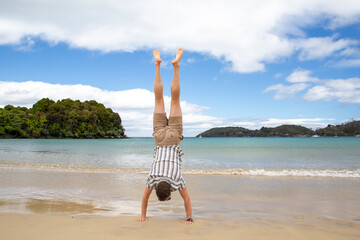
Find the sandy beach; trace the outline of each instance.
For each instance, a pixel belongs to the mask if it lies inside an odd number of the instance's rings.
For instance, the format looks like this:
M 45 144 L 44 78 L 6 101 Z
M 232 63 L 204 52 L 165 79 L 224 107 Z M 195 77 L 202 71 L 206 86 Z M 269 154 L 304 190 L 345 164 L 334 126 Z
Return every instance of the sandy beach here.
M 7 214 L 2 214 L 0 217 L 0 228 L 2 239 L 105 239 L 103 240 L 112 239 L 358 239 L 360 235 L 358 226 L 335 223 L 327 224 L 315 221 L 309 222 L 299 220 L 283 222 L 276 221 L 228 221 L 221 223 L 215 221 L 197 220 L 195 224 L 191 225 L 184 225 L 178 220 L 164 220 L 151 218 L 148 222 L 142 223 L 136 222 L 136 217 L 73 217 L 70 215 L 54 215 L 32 214 L 27 215 Z
M 256 177 L 187 175 L 186 179 L 192 201 L 194 224 L 190 226 L 182 224 L 185 216 L 182 199 L 177 192 L 173 193 L 172 200 L 164 203 L 156 200 L 154 193 L 149 200 L 148 221 L 140 224 L 136 220 L 140 212 L 140 202 L 146 174 L 93 173 L 24 169 L 0 169 L 1 198 L 0 203 L 0 230 L 2 239 L 161 239 L 229 239 L 237 238 L 252 239 L 360 239 L 360 183 L 359 179 L 337 178 L 295 177 Z M 77 197 L 82 196 L 82 201 L 74 197 L 75 192 Z M 23 193 L 11 192 L 15 189 Z

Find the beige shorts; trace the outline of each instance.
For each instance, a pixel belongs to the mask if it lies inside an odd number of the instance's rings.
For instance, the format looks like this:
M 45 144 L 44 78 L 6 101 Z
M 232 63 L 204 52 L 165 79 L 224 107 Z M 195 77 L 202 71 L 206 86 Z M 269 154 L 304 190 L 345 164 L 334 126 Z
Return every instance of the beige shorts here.
M 153 135 L 155 142 L 156 146 L 161 146 L 176 145 L 178 146 L 183 138 L 183 134 L 182 136 L 183 131 L 182 116 L 171 117 L 167 118 L 166 113 L 154 113 L 153 118 Z

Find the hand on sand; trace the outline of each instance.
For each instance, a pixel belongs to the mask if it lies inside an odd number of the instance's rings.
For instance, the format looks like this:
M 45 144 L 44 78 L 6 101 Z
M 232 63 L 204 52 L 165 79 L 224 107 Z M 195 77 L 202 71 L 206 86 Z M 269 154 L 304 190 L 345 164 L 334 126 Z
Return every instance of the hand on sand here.
M 193 222 L 191 221 L 184 221 L 183 223 L 187 225 L 193 224 Z
M 154 50 L 153 53 L 155 61 L 155 65 L 160 65 L 161 61 L 160 55 L 160 51 L 158 50 Z
M 172 62 L 173 65 L 176 66 L 180 66 L 180 60 L 183 53 L 183 52 L 182 48 L 179 48 L 177 52 L 176 57 Z
M 147 221 L 147 218 L 145 217 L 141 217 L 137 219 L 138 222 L 142 222 Z

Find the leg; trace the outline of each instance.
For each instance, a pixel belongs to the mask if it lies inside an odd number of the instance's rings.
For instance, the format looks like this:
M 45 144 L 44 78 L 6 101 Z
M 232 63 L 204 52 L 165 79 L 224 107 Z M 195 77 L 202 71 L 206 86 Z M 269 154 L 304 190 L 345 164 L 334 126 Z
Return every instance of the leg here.
M 160 62 L 161 64 L 160 52 L 157 50 L 156 49 L 153 53 L 155 60 L 155 76 L 154 85 L 155 103 L 155 107 L 154 112 L 157 113 L 165 113 L 164 101 L 163 96 L 163 86 L 160 73 Z
M 161 61 L 160 57 L 160 53 L 157 49 L 152 53 L 154 54 L 155 62 L 155 76 L 154 85 L 155 103 L 155 107 L 153 117 L 153 134 L 155 142 L 155 143 L 158 147 L 164 137 L 160 130 L 166 127 L 168 123 L 168 120 L 166 116 L 164 104 L 163 93 L 163 86 L 160 74 L 160 65 Z
M 176 57 L 172 62 L 172 63 L 174 67 L 174 73 L 173 80 L 171 86 L 171 102 L 170 117 L 182 116 L 182 113 L 180 105 L 180 77 L 179 75 L 180 61 L 183 51 L 180 47 L 179 49 L 176 56 Z

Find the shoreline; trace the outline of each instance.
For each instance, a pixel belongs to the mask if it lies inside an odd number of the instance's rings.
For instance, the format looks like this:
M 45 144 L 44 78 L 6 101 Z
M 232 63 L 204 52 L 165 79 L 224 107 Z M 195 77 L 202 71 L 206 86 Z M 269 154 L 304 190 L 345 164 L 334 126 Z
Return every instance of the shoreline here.
M 0 139 L 34 139 L 32 140 L 39 139 L 76 139 L 81 139 L 79 140 L 86 139 L 153 139 L 153 137 L 152 136 L 146 137 L 134 137 L 124 136 L 126 137 L 119 136 L 97 137 L 80 137 L 76 138 L 70 137 L 65 137 L 43 136 L 39 137 L 25 136 L 20 136 L 4 135 L 0 135 Z M 225 138 L 261 138 L 297 138 L 356 138 L 360 137 L 360 135 L 337 136 L 320 136 L 316 137 L 312 136 L 242 136 L 238 137 L 228 136 L 215 136 L 209 137 L 205 136 L 200 138 L 201 137 L 196 136 L 188 137 L 183 137 L 185 138 L 194 139 L 198 139 Z
M 22 136 L 4 135 L 0 135 L 0 139 L 128 139 L 131 137 L 123 136 L 125 137 L 119 136 L 113 136 L 95 137 L 80 137 L 76 138 L 70 137 L 55 137 L 50 135 L 46 136 L 35 137 L 29 136 Z
M 247 176 L 274 177 L 318 177 L 341 178 L 360 178 L 360 169 L 265 169 L 257 168 L 249 169 L 245 168 L 231 169 L 226 168 L 214 170 L 215 169 L 190 169 L 184 168 L 182 173 L 186 175 L 210 175 L 233 176 L 240 176 L 238 177 Z M 94 173 L 125 173 L 144 174 L 148 173 L 148 169 L 144 168 L 126 168 L 102 167 L 90 165 L 73 165 L 53 164 L 18 162 L 10 162 L 0 161 L 0 169 L 26 170 L 41 171 L 77 172 L 79 173 L 83 172 Z
M 207 175 L 184 175 L 192 203 L 194 224 L 189 226 L 182 223 L 185 219 L 185 213 L 181 196 L 176 192 L 172 194 L 172 200 L 168 202 L 158 202 L 155 193 L 150 196 L 148 210 L 149 222 L 139 223 L 135 220 L 140 216 L 141 197 L 145 186 L 146 174 L 130 173 L 109 173 L 46 171 L 27 169 L 0 169 L 0 230 L 4 239 L 118 239 L 207 239 L 211 240 L 239 238 L 250 239 L 350 239 L 360 239 L 360 179 L 356 178 L 278 177 Z

